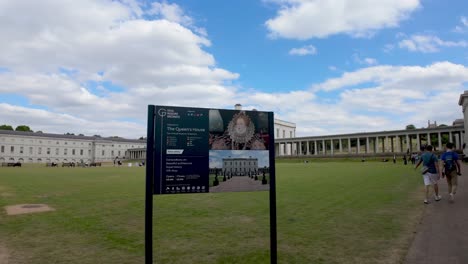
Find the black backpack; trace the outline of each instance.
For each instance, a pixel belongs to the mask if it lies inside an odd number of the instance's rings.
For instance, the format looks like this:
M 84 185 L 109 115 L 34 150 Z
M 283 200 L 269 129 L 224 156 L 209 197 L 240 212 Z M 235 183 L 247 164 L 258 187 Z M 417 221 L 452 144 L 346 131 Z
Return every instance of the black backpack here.
M 445 172 L 446 174 L 454 170 L 456 170 L 455 160 L 454 159 L 454 155 L 452 151 L 448 152 L 447 152 L 445 156 L 444 166 Z

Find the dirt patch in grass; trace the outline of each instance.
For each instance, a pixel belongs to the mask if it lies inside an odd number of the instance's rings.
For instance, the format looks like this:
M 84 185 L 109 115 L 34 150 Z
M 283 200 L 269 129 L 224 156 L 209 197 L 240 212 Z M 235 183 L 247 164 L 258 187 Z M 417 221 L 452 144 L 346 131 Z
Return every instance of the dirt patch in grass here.
M 5 208 L 7 215 L 15 215 L 22 214 L 35 213 L 51 211 L 55 211 L 55 209 L 45 204 L 19 204 L 17 205 L 5 206 Z
M 0 243 L 0 263 L 2 264 L 6 264 L 10 263 L 9 260 L 9 253 L 7 249 L 4 245 Z

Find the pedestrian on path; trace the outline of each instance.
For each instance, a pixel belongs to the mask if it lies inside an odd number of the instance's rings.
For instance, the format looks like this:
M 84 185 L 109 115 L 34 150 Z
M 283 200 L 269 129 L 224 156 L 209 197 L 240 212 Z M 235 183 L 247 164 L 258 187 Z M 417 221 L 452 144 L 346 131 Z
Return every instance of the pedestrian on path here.
M 437 157 L 432 153 L 433 148 L 431 145 L 427 145 L 424 150 L 424 152 L 415 167 L 416 170 L 422 162 L 423 166 L 421 173 L 422 172 L 425 188 L 425 196 L 424 203 L 429 205 L 429 190 L 432 185 L 435 195 L 435 201 L 440 201 L 442 197 L 439 194 L 439 190 L 437 182 L 440 179 L 441 173 L 439 166 Z
M 454 197 L 457 191 L 458 175 L 461 175 L 461 167 L 459 157 L 457 153 L 453 151 L 454 144 L 450 142 L 445 146 L 446 151 L 442 154 L 441 158 L 444 172 L 442 176 L 443 178 L 445 174 L 448 186 L 449 198 L 449 202 L 454 203 Z

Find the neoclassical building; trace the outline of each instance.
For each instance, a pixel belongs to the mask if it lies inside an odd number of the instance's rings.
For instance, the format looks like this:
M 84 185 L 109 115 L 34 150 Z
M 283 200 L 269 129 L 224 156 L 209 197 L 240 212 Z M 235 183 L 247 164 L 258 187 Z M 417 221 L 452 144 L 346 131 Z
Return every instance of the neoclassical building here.
M 252 173 L 257 172 L 259 168 L 258 167 L 258 160 L 259 159 L 250 157 L 251 158 L 225 158 L 222 160 L 223 164 L 222 171 L 226 173 L 228 173 L 232 175 L 241 175 L 246 176 L 249 172 Z
M 444 141 L 454 142 L 457 150 L 461 150 L 464 146 L 465 130 L 465 126 L 463 120 L 456 120 L 452 126 L 434 127 L 419 129 L 370 132 L 368 133 L 359 133 L 306 137 L 300 137 L 285 139 L 275 139 L 275 150 L 276 156 L 326 156 L 349 155 L 358 155 L 393 154 L 398 154 L 418 152 L 423 145 L 430 144 L 434 146 L 437 150 L 443 150 Z
M 119 138 L 107 138 L 84 136 L 64 135 L 58 134 L 40 133 L 0 130 L 0 162 L 42 163 L 53 162 L 100 162 L 113 161 L 117 156 L 120 159 L 128 159 L 133 158 L 130 154 L 129 149 L 140 148 L 146 148 L 146 140 L 135 140 Z

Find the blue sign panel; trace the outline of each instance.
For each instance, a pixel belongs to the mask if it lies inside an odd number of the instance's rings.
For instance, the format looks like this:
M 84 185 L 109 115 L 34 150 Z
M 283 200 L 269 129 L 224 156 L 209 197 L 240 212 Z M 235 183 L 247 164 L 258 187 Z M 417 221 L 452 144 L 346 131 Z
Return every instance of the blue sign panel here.
M 203 193 L 211 192 L 252 191 L 269 191 L 270 169 L 271 164 L 270 155 L 273 150 L 271 144 L 273 136 L 269 125 L 269 112 L 196 108 L 164 106 L 155 106 L 154 134 L 154 174 L 153 185 L 155 194 Z M 148 152 L 152 148 L 148 147 Z

